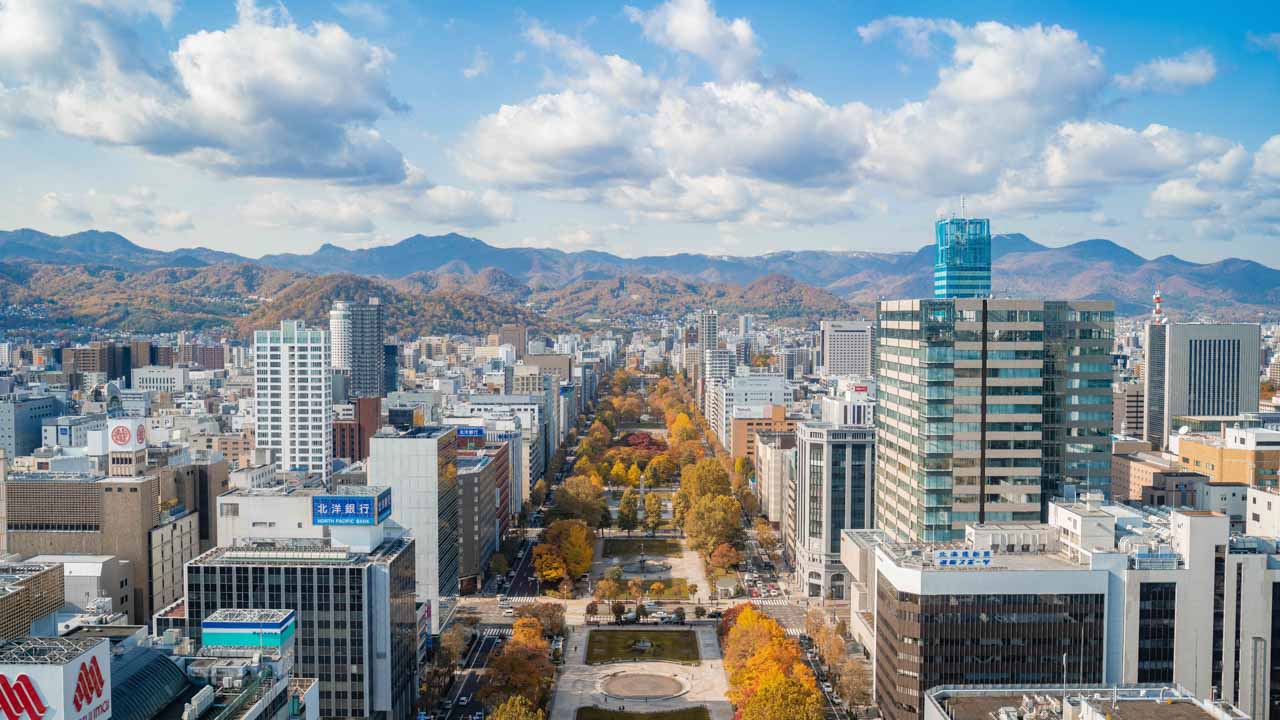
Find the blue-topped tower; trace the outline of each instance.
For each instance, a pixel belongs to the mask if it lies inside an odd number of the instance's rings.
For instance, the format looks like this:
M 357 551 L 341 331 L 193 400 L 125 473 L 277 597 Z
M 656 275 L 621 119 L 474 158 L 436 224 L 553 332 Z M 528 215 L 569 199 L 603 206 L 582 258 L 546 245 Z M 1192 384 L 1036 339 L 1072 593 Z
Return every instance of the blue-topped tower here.
M 935 298 L 983 298 L 991 295 L 991 249 L 990 220 L 985 218 L 954 218 L 938 220 L 935 225 L 936 255 L 934 275 Z

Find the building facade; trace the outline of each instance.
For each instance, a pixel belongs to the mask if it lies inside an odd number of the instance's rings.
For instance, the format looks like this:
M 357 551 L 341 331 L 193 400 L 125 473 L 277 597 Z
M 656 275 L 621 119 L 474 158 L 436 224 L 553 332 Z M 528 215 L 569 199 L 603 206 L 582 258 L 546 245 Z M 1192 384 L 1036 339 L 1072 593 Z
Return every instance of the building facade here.
M 333 418 L 329 339 L 325 331 L 307 329 L 301 321 L 282 321 L 279 330 L 257 330 L 254 335 L 255 379 L 255 440 L 257 449 L 271 451 L 281 471 L 300 470 L 319 474 L 327 480 L 332 471 L 333 446 L 332 427 Z
M 849 576 L 840 562 L 840 540 L 843 529 L 870 529 L 874 523 L 875 430 L 868 426 L 840 426 L 816 421 L 799 423 L 796 428 L 797 460 L 795 511 L 794 566 L 799 591 L 806 596 L 840 600 L 848 599 Z
M 877 525 L 896 538 L 945 542 L 960 538 L 969 522 L 1038 521 L 1046 515 L 1049 499 L 1070 491 L 1108 490 L 1112 401 L 1110 355 L 1115 320 L 1112 302 L 956 299 L 884 301 L 879 304 L 877 371 Z
M 1154 448 L 1163 450 L 1167 445 L 1173 417 L 1182 415 L 1231 416 L 1258 411 L 1261 361 L 1260 325 L 1254 324 L 1178 323 L 1152 322 L 1146 325 L 1144 344 L 1147 363 L 1143 374 L 1145 411 L 1144 432 Z
M 331 366 L 348 377 L 348 396 L 353 398 L 368 397 L 384 397 L 388 391 L 384 384 L 384 340 L 385 332 L 383 307 L 378 297 L 370 297 L 365 303 L 341 301 L 334 301 L 329 317 L 330 336 L 332 344 L 331 355 Z
M 939 299 L 954 298 L 982 298 L 991 295 L 991 247 L 990 224 L 988 219 L 951 218 L 938 220 L 935 225 L 936 260 L 934 270 L 934 296 Z
M 869 376 L 874 370 L 873 355 L 875 344 L 875 332 L 874 323 L 867 321 L 833 321 L 823 320 L 820 325 L 820 341 L 824 368 L 827 375 L 846 375 Z

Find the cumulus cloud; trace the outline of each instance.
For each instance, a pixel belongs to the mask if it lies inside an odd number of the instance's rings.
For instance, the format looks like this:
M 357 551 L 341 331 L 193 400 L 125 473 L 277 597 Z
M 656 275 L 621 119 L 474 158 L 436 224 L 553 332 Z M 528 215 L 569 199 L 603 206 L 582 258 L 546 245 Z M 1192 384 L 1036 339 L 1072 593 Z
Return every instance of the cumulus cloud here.
M 93 222 L 92 212 L 78 199 L 65 193 L 47 192 L 40 199 L 38 206 L 42 214 L 51 219 L 65 222 L 81 226 L 87 226 Z
M 413 223 L 423 222 L 454 228 L 470 228 L 488 226 L 515 219 L 514 203 L 509 197 L 494 191 L 477 192 L 450 186 L 432 185 L 420 180 L 391 188 L 373 188 L 360 192 L 331 192 L 322 197 L 311 197 L 280 191 L 268 192 L 254 198 L 241 209 L 242 217 L 260 227 L 316 230 L 347 235 L 366 235 L 375 231 L 379 220 L 393 219 Z
M 129 24 L 143 14 L 167 20 L 173 4 L 153 2 L 114 3 L 13 0 L 0 7 L 0 82 L 8 89 L 0 103 L 0 123 L 39 125 L 102 144 L 130 146 L 227 175 L 324 179 L 354 184 L 400 182 L 405 176 L 403 156 L 373 127 L 378 118 L 405 106 L 391 94 L 388 78 L 392 53 L 327 22 L 300 28 L 281 6 L 265 11 L 249 0 L 238 0 L 236 24 L 224 30 L 200 31 L 183 37 L 163 64 L 147 58 Z
M 661 46 L 695 56 L 712 66 L 721 80 L 732 81 L 747 78 L 755 72 L 760 52 L 755 34 L 749 21 L 744 18 L 730 20 L 719 17 L 709 0 L 670 0 L 646 12 L 630 6 L 626 8 L 627 18 L 641 26 L 646 37 Z
M 1130 74 L 1116 75 L 1115 82 L 1120 88 L 1133 91 L 1176 91 L 1186 88 L 1207 84 L 1213 80 L 1217 72 L 1215 57 L 1207 49 L 1194 49 L 1176 57 L 1158 58 L 1137 66 Z
M 101 222 L 114 226 L 125 226 L 144 233 L 161 232 L 184 232 L 194 229 L 195 225 L 190 212 L 166 204 L 154 189 L 146 186 L 134 186 L 120 192 L 102 193 L 92 190 L 83 193 L 65 192 L 48 192 L 43 195 L 38 205 L 41 212 L 48 217 L 82 228 L 96 222 Z
M 334 7 L 339 13 L 348 19 L 381 29 L 386 27 L 389 23 L 389 18 L 386 10 L 383 6 L 376 3 L 362 0 L 353 0 L 348 2 L 340 3 Z
M 365 234 L 373 231 L 375 227 L 369 208 L 362 202 L 339 198 L 317 199 L 295 199 L 282 192 L 269 192 L 253 198 L 242 210 L 242 215 L 250 222 L 260 227 L 271 228 L 295 228 L 317 230 L 342 234 Z

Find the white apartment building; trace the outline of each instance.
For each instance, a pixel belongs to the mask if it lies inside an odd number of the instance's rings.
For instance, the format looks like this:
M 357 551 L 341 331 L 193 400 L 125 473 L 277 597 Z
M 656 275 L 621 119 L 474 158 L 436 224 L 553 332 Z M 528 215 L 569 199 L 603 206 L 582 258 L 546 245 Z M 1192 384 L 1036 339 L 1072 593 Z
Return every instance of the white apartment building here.
M 757 432 L 756 447 L 756 492 L 759 498 L 761 511 L 771 523 L 783 524 L 786 493 L 793 486 L 797 459 L 795 432 Z
M 282 471 L 300 470 L 320 474 L 327 482 L 332 470 L 333 409 L 328 334 L 324 331 L 307 329 L 301 321 L 283 321 L 279 330 L 259 330 L 254 333 L 255 369 L 255 425 L 256 448 L 271 452 Z
M 391 519 L 411 532 L 417 541 L 415 560 L 417 600 L 431 603 L 431 633 L 438 634 L 445 619 L 441 611 L 442 602 L 459 594 L 460 532 L 461 496 L 456 467 L 457 448 L 456 427 L 419 427 L 403 432 L 388 429 L 375 434 L 370 440 L 370 453 L 367 463 L 368 484 L 391 487 L 393 502 Z
M 1261 330 L 1259 325 L 1244 323 L 1168 323 L 1152 322 L 1145 327 L 1146 366 L 1143 372 L 1145 413 L 1144 423 L 1145 437 L 1155 449 L 1166 447 L 1174 416 L 1195 415 L 1233 416 L 1258 411 L 1261 364 Z
M 875 345 L 875 334 L 874 323 L 870 321 L 833 321 L 821 321 L 820 328 L 820 339 L 825 371 L 827 375 L 848 375 L 869 376 L 874 372 L 873 353 Z
M 780 373 L 753 372 L 748 366 L 739 366 L 735 374 L 722 381 L 710 382 L 707 387 L 706 417 L 713 433 L 725 448 L 731 448 L 730 430 L 735 408 L 747 406 L 787 405 L 791 400 L 792 394 L 785 378 Z

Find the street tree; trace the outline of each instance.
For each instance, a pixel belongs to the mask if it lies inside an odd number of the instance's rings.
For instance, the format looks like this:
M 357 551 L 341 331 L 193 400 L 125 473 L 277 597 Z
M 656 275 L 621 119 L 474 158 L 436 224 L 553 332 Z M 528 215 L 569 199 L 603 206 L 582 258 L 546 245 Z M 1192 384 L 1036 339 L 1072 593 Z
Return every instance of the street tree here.
M 495 708 L 490 720 L 545 720 L 545 715 L 541 710 L 532 705 L 528 699 L 521 695 L 513 695 L 500 705 Z
M 644 521 L 644 526 L 647 532 L 651 535 L 655 533 L 662 524 L 662 512 L 664 505 L 662 496 L 654 493 L 650 493 L 645 496 L 644 508 L 645 512 Z
M 624 530 L 629 534 L 638 527 L 638 500 L 636 491 L 628 487 L 623 493 L 619 502 L 617 525 L 618 529 Z
M 544 583 L 554 583 L 566 576 L 567 571 L 564 559 L 560 554 L 559 548 L 549 544 L 541 543 L 533 548 L 533 564 L 536 576 Z

